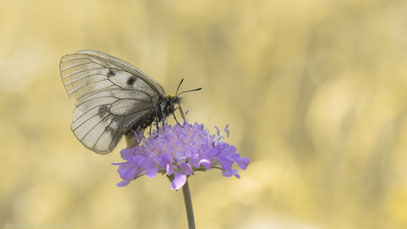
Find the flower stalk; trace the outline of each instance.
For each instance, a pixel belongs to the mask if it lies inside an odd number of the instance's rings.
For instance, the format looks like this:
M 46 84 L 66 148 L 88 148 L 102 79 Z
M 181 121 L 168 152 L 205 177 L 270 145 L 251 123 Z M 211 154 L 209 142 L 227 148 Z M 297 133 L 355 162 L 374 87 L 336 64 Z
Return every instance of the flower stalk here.
M 193 209 L 191 196 L 189 187 L 188 178 L 187 180 L 183 187 L 182 187 L 184 199 L 187 216 L 188 224 L 188 228 L 191 229 L 195 229 L 195 223 Z

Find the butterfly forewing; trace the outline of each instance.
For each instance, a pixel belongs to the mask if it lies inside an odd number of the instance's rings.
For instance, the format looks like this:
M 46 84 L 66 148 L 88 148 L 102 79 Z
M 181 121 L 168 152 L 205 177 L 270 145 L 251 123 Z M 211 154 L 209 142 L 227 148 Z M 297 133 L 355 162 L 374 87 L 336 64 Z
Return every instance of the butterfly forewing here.
M 157 106 L 157 102 L 160 97 L 165 96 L 165 91 L 156 81 L 135 67 L 119 59 L 97 51 L 85 50 L 62 57 L 60 65 L 61 77 L 64 85 L 69 96 L 76 99 L 77 103 L 74 112 L 73 122 L 71 127 L 74 134 L 82 144 L 91 150 L 98 153 L 107 153 L 112 151 L 118 143 L 124 133 L 145 114 L 152 111 Z
M 93 56 L 94 59 L 102 61 L 104 63 L 106 63 L 111 66 L 115 66 L 122 70 L 126 71 L 136 76 L 148 84 L 149 84 L 151 89 L 152 89 L 158 94 L 162 96 L 166 96 L 165 90 L 164 89 L 159 83 L 149 76 L 137 68 L 126 62 L 120 59 L 101 52 L 96 51 L 92 50 L 82 50 L 77 52 L 79 54 L 83 54 L 91 56 Z

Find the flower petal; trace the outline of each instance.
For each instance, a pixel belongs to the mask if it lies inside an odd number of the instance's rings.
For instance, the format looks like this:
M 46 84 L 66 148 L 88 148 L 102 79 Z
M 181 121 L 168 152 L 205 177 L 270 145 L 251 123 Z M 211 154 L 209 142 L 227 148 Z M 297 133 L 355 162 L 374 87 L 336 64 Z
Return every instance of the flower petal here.
M 122 187 L 127 186 L 130 182 L 132 180 L 124 180 L 115 185 L 119 186 L 117 187 Z
M 185 174 L 179 173 L 175 173 L 174 176 L 174 178 L 172 182 L 171 183 L 171 189 L 173 190 L 177 190 L 179 189 L 185 184 L 187 177 Z
M 193 170 L 192 170 L 191 166 L 187 163 L 183 163 L 182 165 L 181 163 L 181 167 L 183 171 L 186 175 L 192 175 Z
M 132 165 L 128 163 L 123 165 L 122 165 L 118 168 L 118 172 L 121 178 L 124 179 L 132 180 L 133 179 L 137 176 L 140 171 L 138 171 L 138 167 Z
M 248 166 L 250 162 L 250 159 L 248 158 L 242 157 L 240 157 L 236 160 L 235 161 L 240 168 L 244 170 L 246 170 L 246 169 Z
M 152 168 L 145 170 L 145 174 L 146 176 L 151 178 L 155 176 L 159 170 L 158 168 Z
M 168 154 L 162 154 L 159 160 L 159 163 L 161 167 L 165 168 L 167 165 L 168 164 L 170 163 L 170 159 Z
M 167 164 L 166 169 L 167 175 L 172 175 L 174 171 L 173 170 L 172 166 L 169 164 Z
M 229 124 L 227 124 L 224 129 L 225 134 L 226 132 L 226 137 L 229 137 L 229 129 L 228 131 Z
M 220 136 L 220 132 L 219 128 L 215 126 L 216 132 L 217 132 L 217 136 Z
M 228 170 L 222 170 L 222 172 L 223 176 L 228 177 L 230 177 L 234 175 L 239 178 L 240 176 L 236 173 L 238 173 L 238 170 L 234 169 L 230 169 Z
M 231 169 L 233 165 L 233 161 L 232 161 L 228 159 L 222 158 L 218 158 L 218 161 L 222 164 L 222 168 L 226 170 L 227 170 Z
M 211 169 L 211 162 L 209 160 L 205 159 L 201 159 L 199 162 L 198 167 L 199 168 L 202 166 L 206 168 L 207 170 Z

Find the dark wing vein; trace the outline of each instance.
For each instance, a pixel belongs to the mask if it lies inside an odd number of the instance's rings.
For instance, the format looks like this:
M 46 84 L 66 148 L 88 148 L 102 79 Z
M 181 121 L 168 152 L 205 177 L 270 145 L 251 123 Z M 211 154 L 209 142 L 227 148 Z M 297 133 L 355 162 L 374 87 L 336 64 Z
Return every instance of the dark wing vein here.
M 105 68 L 109 68 L 110 65 L 105 62 L 106 61 L 101 60 L 99 60 L 105 64 L 106 65 L 101 65 L 101 64 L 94 61 L 89 57 L 78 57 L 80 58 L 76 58 L 61 62 L 61 63 L 65 63 L 71 61 L 75 61 L 83 59 L 86 59 L 92 62 L 88 63 L 85 64 L 88 64 L 93 63 L 103 67 Z M 67 67 L 66 69 L 68 69 Z
M 71 59 L 67 60 L 63 60 L 63 58 L 60 63 L 62 63 L 60 64 L 64 63 L 71 61 L 76 60 L 86 59 L 92 61 L 90 58 L 86 57 L 80 57 L 78 58 Z
M 102 65 L 95 63 L 90 60 L 92 62 L 84 63 L 74 64 L 67 66 L 63 68 L 61 68 L 61 71 L 67 70 L 67 69 L 83 65 L 87 65 L 91 63 L 98 64 L 96 65 L 102 66 Z
M 68 81 L 70 82 L 64 85 L 67 86 L 68 86 L 78 81 L 85 79 L 85 78 L 97 75 L 105 76 L 104 74 L 98 73 L 94 73 L 96 74 L 85 75 L 74 80 Z
M 90 132 L 103 121 L 107 120 L 105 119 L 107 118 L 111 115 L 109 114 L 103 118 L 101 118 L 101 120 L 95 125 L 91 128 L 90 129 L 84 136 L 82 139 L 79 140 L 83 141 L 83 139 L 85 139 Z M 94 115 L 93 117 L 95 117 Z
M 99 136 L 92 148 L 96 148 L 95 147 L 99 141 L 100 139 L 108 128 L 109 128 L 113 121 L 115 117 L 113 117 L 108 125 L 107 126 L 106 125 L 104 129 Z
M 102 104 L 94 107 L 88 110 L 75 119 L 73 122 L 75 122 L 85 115 L 86 114 L 91 111 L 95 109 L 96 108 L 98 108 L 105 105 L 109 105 L 111 106 L 110 102 L 109 104 Z M 78 126 L 71 130 L 75 131 L 77 129 L 92 118 L 100 114 L 95 114 L 97 115 L 94 115 L 87 119 Z M 110 110 L 110 107 L 109 108 Z
M 125 117 L 122 117 L 122 120 L 120 122 L 120 124 L 119 124 L 117 129 L 113 137 L 112 136 L 112 140 L 109 146 L 109 149 L 112 148 L 112 144 L 118 142 L 115 139 L 120 136 L 122 131 L 120 131 L 122 127 L 123 122 L 125 119 Z M 117 135 L 119 134 L 120 132 L 120 135 L 118 136 Z
M 99 90 L 87 94 L 82 96 L 77 99 L 79 101 L 81 101 L 85 99 L 89 96 L 94 95 L 103 91 L 109 90 L 110 87 L 116 87 L 117 85 L 115 84 L 108 87 L 104 88 L 103 88 Z M 152 103 L 153 96 L 152 96 L 145 92 L 140 90 L 131 88 L 132 89 L 121 88 L 123 87 L 118 86 L 122 92 L 123 91 L 125 90 L 128 91 L 132 91 L 139 92 L 144 94 L 150 98 L 150 102 Z M 85 100 L 84 102 L 86 102 Z
M 117 89 L 117 86 L 115 85 L 111 85 L 111 86 L 104 88 L 100 90 L 97 90 L 93 92 L 86 94 L 83 95 L 77 98 L 77 101 L 81 101 L 86 99 L 86 97 L 91 96 L 93 95 L 101 92 L 101 90 L 105 91 L 111 89 L 109 88 L 116 89 Z M 85 100 L 84 102 L 86 102 Z
M 61 77 L 63 79 L 70 77 L 78 73 L 84 72 L 87 71 L 95 70 L 100 69 L 104 69 L 107 67 L 102 67 L 100 68 L 84 69 L 82 70 L 73 72 L 65 76 Z M 62 74 L 62 71 L 61 72 Z
M 142 99 L 130 98 L 120 98 L 113 96 L 102 96 L 94 98 L 90 99 L 87 99 L 87 100 L 80 103 L 75 106 L 77 107 L 81 105 L 90 101 L 99 99 L 104 98 L 113 98 L 119 100 L 134 100 L 142 102 L 149 103 L 149 101 L 141 100 Z
M 78 87 L 67 93 L 70 95 L 71 95 L 82 88 L 84 88 L 93 84 L 98 83 L 104 81 L 109 81 L 113 83 L 115 85 L 111 80 L 107 79 L 103 79 L 101 80 L 97 80 L 90 83 L 86 83 L 82 84 Z M 98 91 L 106 89 L 107 88 L 102 88 L 100 89 L 95 90 Z

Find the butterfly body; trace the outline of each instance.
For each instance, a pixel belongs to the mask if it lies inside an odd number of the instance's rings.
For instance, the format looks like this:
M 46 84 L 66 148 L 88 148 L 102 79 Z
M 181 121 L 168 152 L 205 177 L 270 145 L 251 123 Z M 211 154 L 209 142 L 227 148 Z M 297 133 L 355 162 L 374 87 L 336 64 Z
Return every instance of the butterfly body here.
M 174 113 L 175 109 L 175 104 L 177 104 L 180 102 L 180 98 L 176 96 L 172 96 L 168 95 L 167 97 L 163 97 L 163 98 L 160 97 L 157 103 L 156 109 L 152 109 L 150 112 L 145 114 L 136 121 L 125 133 L 126 135 L 130 135 L 132 134 L 139 129 L 144 129 L 148 127 L 154 122 L 158 123 L 163 121 L 170 115 Z
M 98 153 L 109 153 L 114 149 L 124 134 L 132 134 L 135 130 L 146 128 L 154 123 L 164 122 L 167 116 L 173 114 L 176 109 L 174 105 L 179 105 L 180 111 L 180 97 L 167 95 L 163 87 L 149 76 L 137 68 L 119 59 L 98 51 L 88 50 L 84 50 L 63 56 L 60 63 L 60 68 L 62 81 L 69 96 L 77 101 L 71 128 L 78 140 L 87 148 Z
M 159 110 L 160 114 L 157 114 L 158 121 L 166 120 L 165 119 L 166 117 L 171 114 L 175 111 L 175 104 L 179 104 L 181 100 L 178 96 L 174 96 L 168 95 L 167 97 L 163 98 L 160 99 L 158 103 L 159 105 Z

